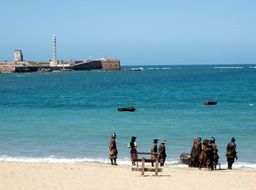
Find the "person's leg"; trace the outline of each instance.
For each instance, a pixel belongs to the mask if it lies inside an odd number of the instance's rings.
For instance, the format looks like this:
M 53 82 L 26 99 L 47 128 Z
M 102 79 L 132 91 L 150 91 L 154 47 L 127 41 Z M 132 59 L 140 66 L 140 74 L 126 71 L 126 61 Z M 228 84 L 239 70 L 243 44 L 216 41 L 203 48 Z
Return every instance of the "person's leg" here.
M 228 161 L 228 169 L 232 169 L 232 165 L 234 161 L 232 160 L 234 159 L 230 159 L 226 160 Z

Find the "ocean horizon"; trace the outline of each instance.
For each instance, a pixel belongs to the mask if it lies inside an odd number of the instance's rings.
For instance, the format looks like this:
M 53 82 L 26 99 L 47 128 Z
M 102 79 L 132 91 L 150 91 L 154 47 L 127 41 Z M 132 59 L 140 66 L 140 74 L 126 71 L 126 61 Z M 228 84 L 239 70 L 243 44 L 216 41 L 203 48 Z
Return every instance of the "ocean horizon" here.
M 251 168 L 256 169 L 256 146 L 254 142 L 256 134 L 256 65 L 226 65 L 141 65 L 123 66 L 121 71 L 73 71 L 41 73 L 18 73 L 0 74 L 0 161 L 37 162 L 70 163 L 92 162 L 109 163 L 108 154 L 108 146 L 110 137 L 113 132 L 117 133 L 118 164 L 131 165 L 129 150 L 126 145 L 130 142 L 131 136 L 137 136 L 138 152 L 149 152 L 154 138 L 160 139 L 160 142 L 166 140 L 167 158 L 167 166 L 174 167 L 188 167 L 179 161 L 180 153 L 190 152 L 193 140 L 196 136 L 206 140 L 214 136 L 219 149 L 220 163 L 224 169 L 226 166 L 225 147 L 232 137 L 236 138 L 238 157 L 234 164 L 234 168 Z M 136 112 L 118 112 L 116 108 L 129 106 L 136 105 Z M 203 103 L 208 100 L 217 100 L 217 105 L 208 106 Z

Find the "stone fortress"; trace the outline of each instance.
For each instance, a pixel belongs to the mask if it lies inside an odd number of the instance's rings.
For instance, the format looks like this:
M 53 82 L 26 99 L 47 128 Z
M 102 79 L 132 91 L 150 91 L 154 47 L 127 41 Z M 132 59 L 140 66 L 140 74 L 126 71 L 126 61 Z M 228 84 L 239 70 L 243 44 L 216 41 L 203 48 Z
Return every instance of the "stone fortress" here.
M 120 60 L 116 59 L 104 58 L 99 59 L 75 60 L 66 61 L 57 59 L 56 37 L 57 36 L 53 35 L 53 40 L 52 59 L 49 61 L 28 61 L 24 60 L 22 50 L 14 50 L 14 60 L 12 61 L 0 61 L 0 73 L 21 72 L 38 72 L 36 71 L 43 72 L 60 71 L 75 70 L 92 70 L 96 69 L 101 70 L 120 70 L 121 68 L 120 64 Z

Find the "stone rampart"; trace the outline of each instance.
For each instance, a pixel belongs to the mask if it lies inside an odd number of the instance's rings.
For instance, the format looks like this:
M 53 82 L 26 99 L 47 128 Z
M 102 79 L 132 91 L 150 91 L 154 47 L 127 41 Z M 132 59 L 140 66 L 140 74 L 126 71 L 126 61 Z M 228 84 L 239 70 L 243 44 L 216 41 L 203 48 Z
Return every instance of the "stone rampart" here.
M 6 73 L 15 72 L 16 66 L 14 65 L 9 65 L 5 64 L 7 65 L 4 64 L 2 65 L 0 65 L 0 73 Z

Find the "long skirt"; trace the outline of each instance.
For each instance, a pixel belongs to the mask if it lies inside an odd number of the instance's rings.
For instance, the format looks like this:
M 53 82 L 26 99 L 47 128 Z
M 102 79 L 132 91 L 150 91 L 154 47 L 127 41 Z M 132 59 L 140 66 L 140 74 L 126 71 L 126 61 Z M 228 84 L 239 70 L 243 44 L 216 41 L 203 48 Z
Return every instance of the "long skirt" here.
M 131 160 L 137 159 L 138 158 L 137 151 L 136 149 L 131 149 L 130 153 L 131 155 Z

